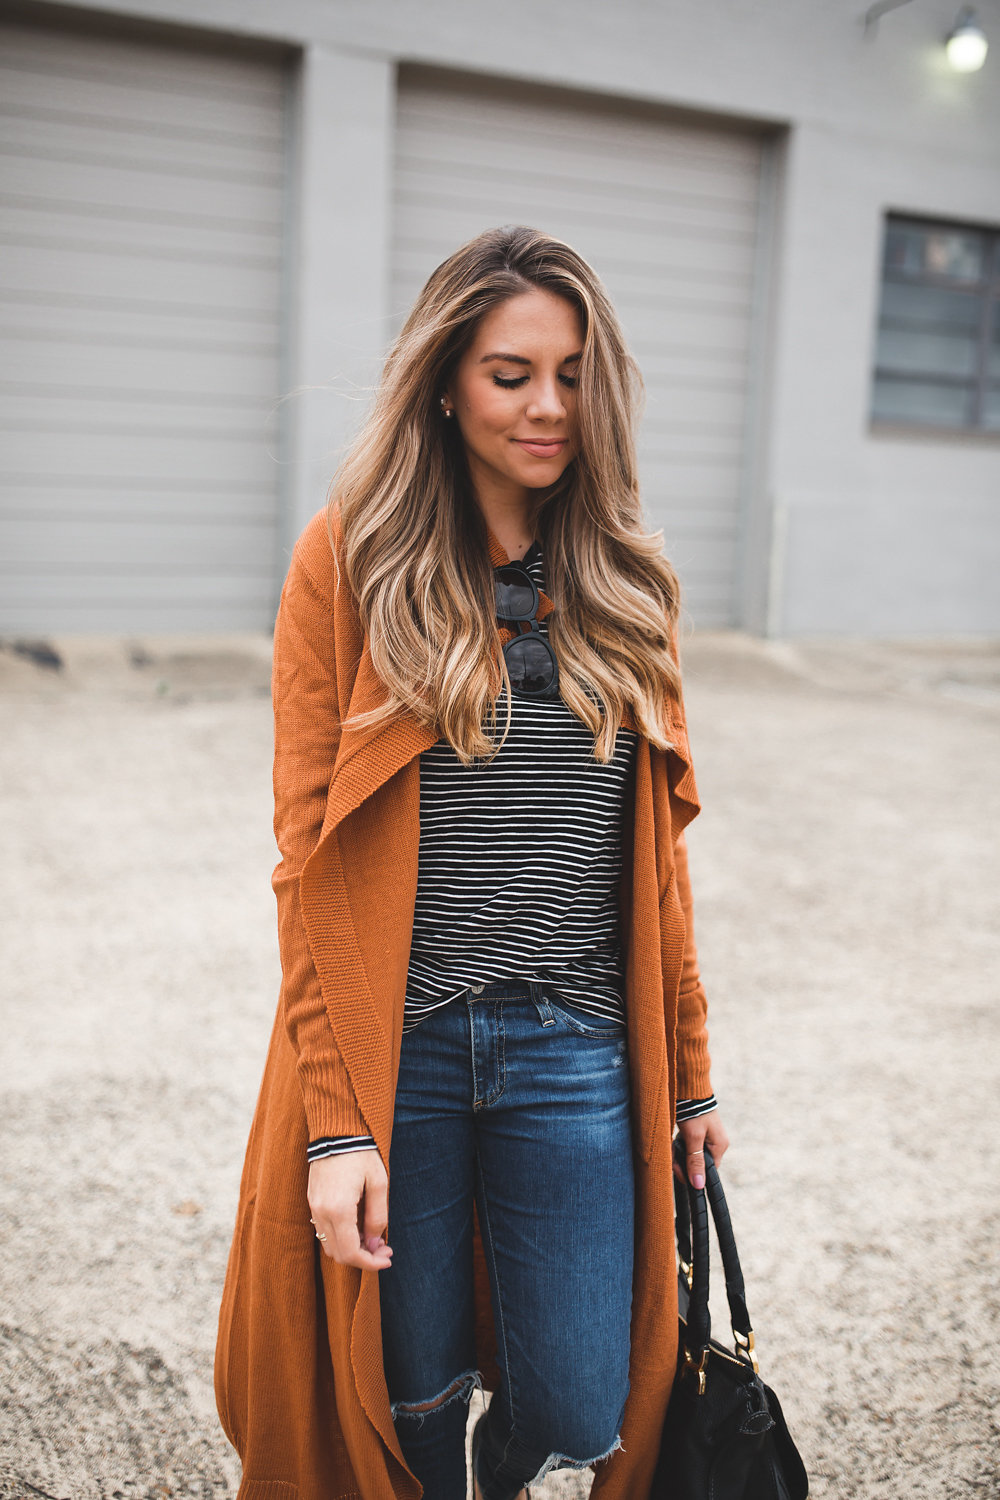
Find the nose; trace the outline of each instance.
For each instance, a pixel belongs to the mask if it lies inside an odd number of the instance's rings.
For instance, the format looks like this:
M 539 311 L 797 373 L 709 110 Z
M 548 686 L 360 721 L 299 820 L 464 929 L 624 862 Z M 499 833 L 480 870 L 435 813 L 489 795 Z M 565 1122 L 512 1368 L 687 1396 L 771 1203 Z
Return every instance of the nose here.
M 551 422 L 563 420 L 567 411 L 562 390 L 556 380 L 541 382 L 533 382 L 534 389 L 525 413 L 531 419 Z

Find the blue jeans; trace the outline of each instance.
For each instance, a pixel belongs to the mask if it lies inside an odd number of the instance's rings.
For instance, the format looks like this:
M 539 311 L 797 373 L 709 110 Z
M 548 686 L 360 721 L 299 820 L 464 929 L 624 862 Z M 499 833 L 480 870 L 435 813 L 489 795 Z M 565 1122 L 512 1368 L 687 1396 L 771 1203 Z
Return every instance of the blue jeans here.
M 473 1198 L 477 1206 L 489 1275 L 501 1381 L 483 1421 L 476 1474 L 485 1500 L 509 1500 L 552 1468 L 584 1468 L 621 1447 L 620 1428 L 629 1387 L 634 1211 L 629 1075 L 625 1028 L 567 1005 L 547 985 L 503 979 L 462 993 L 402 1036 L 391 1147 L 387 1237 L 394 1250 L 392 1267 L 379 1273 L 384 1365 L 394 1424 L 407 1463 L 424 1487 L 424 1500 L 467 1500 L 465 1449 L 469 1399 L 482 1380 L 474 1362 Z

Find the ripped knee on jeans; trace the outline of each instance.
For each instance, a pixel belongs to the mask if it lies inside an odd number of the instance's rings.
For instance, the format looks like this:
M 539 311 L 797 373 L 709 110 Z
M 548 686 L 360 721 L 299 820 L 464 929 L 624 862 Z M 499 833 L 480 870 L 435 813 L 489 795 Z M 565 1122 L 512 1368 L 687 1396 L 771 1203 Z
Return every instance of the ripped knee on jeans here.
M 429 1412 L 440 1410 L 454 1400 L 461 1399 L 468 1405 L 474 1389 L 484 1390 L 481 1374 L 478 1370 L 473 1369 L 457 1377 L 438 1395 L 423 1401 L 413 1402 L 391 1401 L 391 1414 L 394 1421 L 399 1416 L 414 1419 L 420 1423 Z

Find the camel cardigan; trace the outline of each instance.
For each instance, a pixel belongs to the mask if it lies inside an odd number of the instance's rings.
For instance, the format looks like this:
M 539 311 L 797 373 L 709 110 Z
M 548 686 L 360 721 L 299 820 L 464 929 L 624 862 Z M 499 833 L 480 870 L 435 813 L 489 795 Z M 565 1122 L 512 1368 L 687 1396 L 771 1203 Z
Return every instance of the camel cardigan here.
M 407 712 L 374 729 L 354 728 L 345 721 L 385 699 L 354 599 L 333 558 L 343 539 L 321 510 L 296 542 L 276 621 L 272 686 L 275 713 L 274 826 L 281 859 L 273 874 L 283 979 L 247 1148 L 219 1315 L 214 1379 L 220 1420 L 244 1464 L 239 1500 L 421 1500 L 422 1487 L 404 1460 L 393 1426 L 382 1361 L 378 1276 L 324 1256 L 308 1218 L 306 1145 L 320 1137 L 371 1134 L 387 1169 L 417 873 L 420 757 L 440 736 Z M 673 748 L 663 752 L 640 734 L 627 798 L 620 909 L 632 1105 L 636 1216 L 629 1394 L 622 1426 L 623 1447 L 596 1468 L 594 1500 L 647 1500 L 676 1360 L 677 1320 L 671 1144 L 676 1099 L 711 1096 L 705 996 L 698 971 L 684 830 L 699 809 L 682 702 L 672 701 L 666 726 Z M 498 1389 L 497 1348 L 481 1232 L 476 1221 L 474 1240 L 476 1362 L 488 1392 Z M 494 566 L 510 560 L 491 531 L 489 551 Z M 539 618 L 551 613 L 552 600 L 543 594 Z

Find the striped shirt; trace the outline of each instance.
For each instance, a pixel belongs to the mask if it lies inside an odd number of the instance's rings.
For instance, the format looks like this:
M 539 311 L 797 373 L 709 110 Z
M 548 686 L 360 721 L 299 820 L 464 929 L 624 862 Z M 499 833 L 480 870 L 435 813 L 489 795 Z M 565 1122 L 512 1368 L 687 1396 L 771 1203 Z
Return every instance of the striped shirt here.
M 505 978 L 538 981 L 580 1011 L 625 1024 L 624 973 L 619 928 L 618 890 L 622 864 L 622 821 L 626 789 L 638 738 L 635 731 L 619 728 L 613 757 L 606 764 L 593 758 L 593 734 L 560 699 L 530 699 L 514 695 L 507 739 L 494 758 L 463 766 L 447 738 L 440 739 L 420 756 L 420 823 L 417 886 L 402 1030 L 405 1034 L 474 985 Z M 369 1136 L 324 1138 L 309 1144 L 309 1160 L 348 1150 L 374 1148 L 374 1140 Z M 544 591 L 543 557 L 537 540 L 521 561 Z M 691 1118 L 716 1106 L 712 1099 L 678 1102 L 677 1119 Z M 497 726 L 485 728 L 499 741 L 506 718 L 506 690 L 496 702 Z

